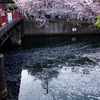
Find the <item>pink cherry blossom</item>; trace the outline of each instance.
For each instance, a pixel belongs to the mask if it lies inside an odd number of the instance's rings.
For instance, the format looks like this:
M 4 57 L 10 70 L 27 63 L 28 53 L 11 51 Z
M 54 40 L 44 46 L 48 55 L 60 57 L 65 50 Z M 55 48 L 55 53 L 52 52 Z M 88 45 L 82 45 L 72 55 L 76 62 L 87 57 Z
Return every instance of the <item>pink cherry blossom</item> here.
M 96 16 L 96 15 L 100 14 L 100 1 L 98 0 L 14 0 L 14 1 L 16 5 L 21 11 L 25 17 L 25 18 L 29 20 L 31 19 L 37 23 L 41 23 L 41 26 L 45 25 L 45 23 L 46 23 L 48 19 L 44 16 L 48 14 L 49 15 L 54 18 L 56 16 L 62 16 L 64 15 L 67 20 L 69 19 L 73 20 L 74 19 L 81 20 L 86 19 L 86 20 L 94 22 L 96 20 L 94 20 Z

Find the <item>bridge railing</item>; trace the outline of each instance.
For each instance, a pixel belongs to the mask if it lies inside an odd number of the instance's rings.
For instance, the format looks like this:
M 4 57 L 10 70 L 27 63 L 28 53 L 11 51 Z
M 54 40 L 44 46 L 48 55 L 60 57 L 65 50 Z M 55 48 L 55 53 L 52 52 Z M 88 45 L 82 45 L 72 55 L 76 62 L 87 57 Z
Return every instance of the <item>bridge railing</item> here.
M 16 19 L 21 17 L 21 13 L 17 12 L 12 12 L 12 16 L 13 20 L 17 20 Z
M 12 12 L 6 12 L 2 11 L 1 13 L 0 11 L 0 27 L 4 26 L 4 25 L 9 23 L 9 16 L 11 21 L 17 20 L 16 19 L 21 17 L 21 13 L 17 12 L 18 11 Z M 10 13 L 10 17 L 9 15 Z M 9 13 L 9 14 L 8 15 L 8 13 Z

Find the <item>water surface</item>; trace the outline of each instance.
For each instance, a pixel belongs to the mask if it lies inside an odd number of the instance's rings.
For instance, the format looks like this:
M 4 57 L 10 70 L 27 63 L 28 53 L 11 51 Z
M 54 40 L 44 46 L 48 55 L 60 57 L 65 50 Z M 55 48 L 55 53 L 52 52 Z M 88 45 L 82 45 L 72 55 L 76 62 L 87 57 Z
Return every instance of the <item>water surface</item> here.
M 17 90 L 18 94 L 14 94 L 17 95 L 17 99 L 13 99 L 16 100 L 67 100 L 100 100 L 100 37 L 98 36 L 66 36 L 64 37 L 43 37 L 33 38 L 31 37 L 22 39 L 22 43 L 23 43 L 21 48 L 13 49 L 8 52 L 5 53 L 5 58 L 6 70 L 10 65 L 13 69 L 15 66 L 16 70 L 16 75 L 20 75 L 15 79 L 17 80 L 14 80 L 15 74 L 10 72 L 8 73 L 12 75 L 12 78 L 13 82 L 18 83 L 19 81 L 19 84 L 15 87 L 14 86 L 9 89 L 10 92 L 11 88 L 13 92 L 15 88 L 19 88 Z M 17 69 L 21 69 L 18 72 Z M 9 79 L 7 78 L 7 80 L 11 80 Z M 12 95 L 14 95 L 13 93 L 12 91 Z

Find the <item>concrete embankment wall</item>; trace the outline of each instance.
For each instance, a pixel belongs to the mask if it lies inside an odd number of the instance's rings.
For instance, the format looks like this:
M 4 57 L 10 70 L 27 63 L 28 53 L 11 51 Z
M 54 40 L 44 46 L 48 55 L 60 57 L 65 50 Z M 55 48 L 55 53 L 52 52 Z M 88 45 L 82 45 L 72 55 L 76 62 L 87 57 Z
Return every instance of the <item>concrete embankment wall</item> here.
M 50 22 L 48 26 L 50 27 L 48 28 L 41 27 L 43 28 L 37 28 L 35 24 L 33 23 L 35 22 L 29 21 L 24 21 L 23 34 L 24 35 L 34 35 L 32 36 L 36 35 L 34 36 L 39 35 L 60 35 L 75 34 L 92 34 L 96 32 L 94 32 L 88 28 L 88 26 L 89 24 L 84 23 L 80 26 L 71 24 L 72 23 L 69 23 L 64 20 L 50 20 Z

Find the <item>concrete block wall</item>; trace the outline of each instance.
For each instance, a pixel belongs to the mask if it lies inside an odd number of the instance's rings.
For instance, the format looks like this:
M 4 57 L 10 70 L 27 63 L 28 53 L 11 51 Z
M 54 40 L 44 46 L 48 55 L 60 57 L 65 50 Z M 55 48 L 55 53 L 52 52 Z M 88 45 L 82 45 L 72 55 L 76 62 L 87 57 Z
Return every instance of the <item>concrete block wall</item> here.
M 24 35 L 59 35 L 74 34 L 90 34 L 95 33 L 89 29 L 88 26 L 89 25 L 82 25 L 81 27 L 79 26 L 74 25 L 70 23 L 66 22 L 63 20 L 55 21 L 57 20 L 52 20 L 51 22 L 50 20 L 49 27 L 50 28 L 43 28 L 45 27 L 39 28 L 37 28 L 34 22 L 30 21 L 24 21 L 23 34 Z

